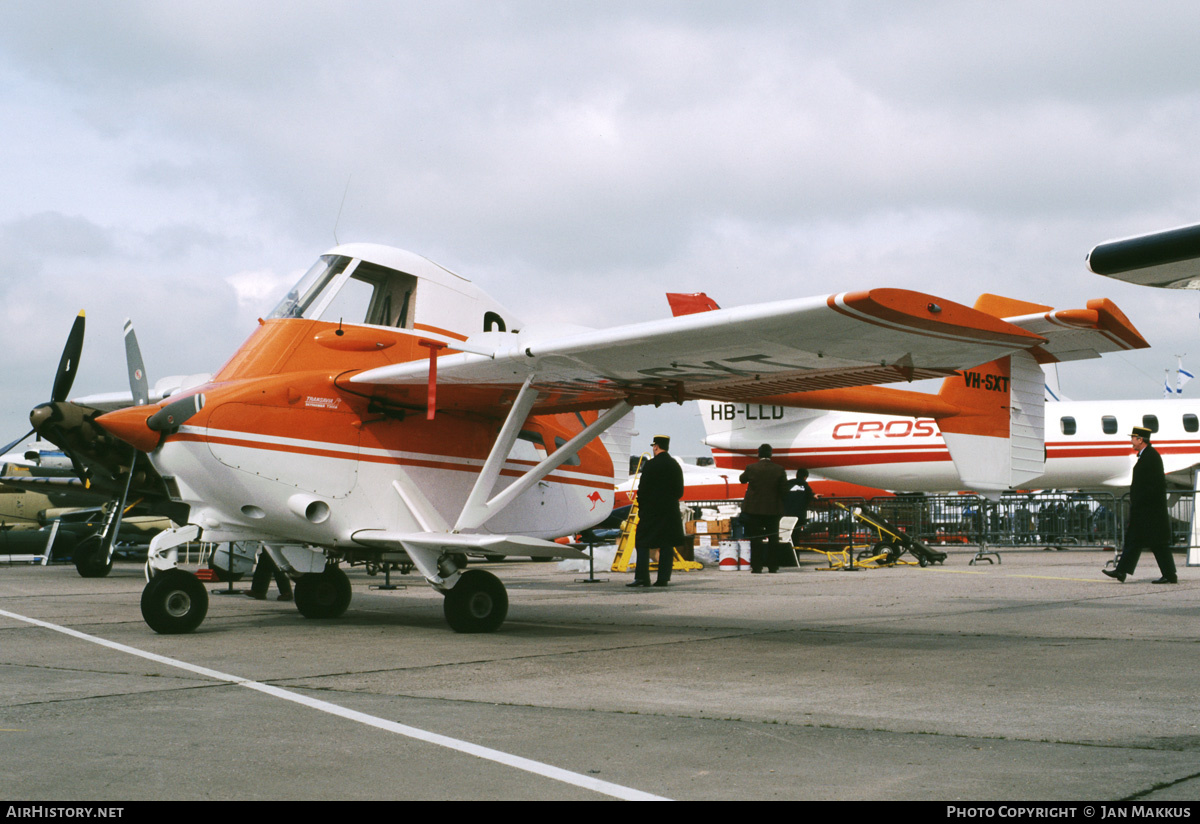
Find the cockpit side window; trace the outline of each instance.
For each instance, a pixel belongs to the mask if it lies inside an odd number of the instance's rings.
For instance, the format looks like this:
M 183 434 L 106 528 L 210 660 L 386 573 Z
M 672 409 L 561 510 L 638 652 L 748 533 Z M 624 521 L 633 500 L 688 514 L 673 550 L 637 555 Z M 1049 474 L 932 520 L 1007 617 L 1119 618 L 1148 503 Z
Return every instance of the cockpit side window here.
M 342 290 L 322 315 L 322 320 L 335 321 L 342 319 L 348 322 L 402 328 L 412 328 L 417 280 L 414 276 L 373 264 L 366 261 L 361 261 Z M 342 307 L 343 313 L 334 317 L 335 307 Z
M 270 314 L 270 318 L 309 318 L 333 323 L 366 324 L 411 329 L 414 325 L 414 318 L 417 277 L 365 261 L 343 256 L 325 255 L 300 280 Z
M 340 288 L 336 295 L 322 311 L 319 319 L 328 322 L 344 322 L 358 324 L 365 322 L 368 316 L 368 311 L 373 301 L 377 288 L 376 284 L 364 278 L 356 271 Z
M 320 258 L 276 306 L 267 317 L 272 319 L 281 318 L 295 318 L 302 317 L 335 278 L 345 270 L 352 259 L 345 256 L 326 255 Z

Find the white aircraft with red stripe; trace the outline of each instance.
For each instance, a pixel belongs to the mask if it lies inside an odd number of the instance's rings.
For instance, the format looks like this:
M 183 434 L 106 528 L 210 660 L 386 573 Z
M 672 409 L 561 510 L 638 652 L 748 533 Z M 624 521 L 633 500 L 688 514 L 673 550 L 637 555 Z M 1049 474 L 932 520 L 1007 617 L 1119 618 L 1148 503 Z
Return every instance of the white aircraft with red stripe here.
M 152 404 L 139 355 L 127 336 L 132 406 L 103 414 L 66 402 L 60 381 L 36 420 L 81 451 L 102 434 L 109 466 L 123 455 L 115 438 L 136 449 L 138 473 L 153 474 L 184 520 L 152 543 L 142 607 L 147 622 L 159 632 L 190 632 L 204 619 L 207 593 L 193 575 L 175 567 L 175 548 L 187 541 L 260 541 L 277 565 L 296 580 L 296 606 L 308 617 L 333 617 L 347 609 L 352 588 L 339 563 L 409 563 L 444 596 L 446 620 L 458 631 L 494 631 L 507 615 L 507 591 L 491 572 L 465 566 L 466 558 L 508 554 L 559 556 L 571 551 L 549 540 L 588 528 L 610 514 L 615 470 L 628 460 L 617 439 L 604 435 L 637 405 L 705 399 L 737 405 L 765 396 L 952 375 L 1004 357 L 1027 357 L 1050 344 L 1040 329 L 914 291 L 883 289 L 786 300 L 599 330 L 526 322 L 465 279 L 420 256 L 382 246 L 351 243 L 325 253 L 212 379 Z M 88 427 L 88 437 L 68 438 L 66 433 Z
M 762 398 L 748 404 L 699 402 L 707 436 L 717 466 L 734 471 L 753 461 L 759 444 L 771 443 L 776 462 L 835 480 L 896 491 L 956 491 L 969 489 L 991 494 L 1017 488 L 1103 489 L 1128 485 L 1133 463 L 1127 437 L 1132 426 L 1147 426 L 1157 433 L 1154 439 L 1172 481 L 1190 487 L 1192 469 L 1200 460 L 1200 434 L 1196 412 L 1178 401 L 1044 401 L 1044 378 L 1038 363 L 1058 363 L 1148 346 L 1122 313 L 1107 300 L 1090 301 L 1087 309 L 1062 311 L 985 294 L 975 307 L 1045 336 L 1048 342 L 1033 353 L 1016 355 L 947 377 L 936 395 L 881 387 L 809 392 Z M 716 305 L 703 295 L 671 295 L 672 307 L 680 314 L 711 310 Z
M 767 442 L 775 444 L 774 460 L 789 468 L 804 467 L 827 478 L 894 491 L 959 491 L 972 488 L 962 478 L 936 418 L 836 412 L 751 404 L 732 405 L 701 402 L 716 463 L 732 472 L 752 461 L 756 445 Z M 1162 399 L 1105 401 L 1047 402 L 1044 472 L 1021 483 L 1022 489 L 1062 489 L 1109 491 L 1130 485 L 1134 455 L 1129 448 L 1129 432 L 1134 425 L 1154 429 L 1153 444 L 1162 456 L 1169 482 L 1184 488 L 1192 488 L 1195 469 L 1200 463 L 1200 403 Z
M 677 459 L 683 472 L 684 486 L 683 503 L 738 501 L 744 498 L 747 485 L 739 481 L 742 466 L 736 469 L 711 465 L 698 465 Z M 809 485 L 817 497 L 872 497 L 891 494 L 886 490 L 824 478 L 809 476 Z M 635 497 L 638 480 L 636 476 L 616 485 L 614 509 L 630 505 Z

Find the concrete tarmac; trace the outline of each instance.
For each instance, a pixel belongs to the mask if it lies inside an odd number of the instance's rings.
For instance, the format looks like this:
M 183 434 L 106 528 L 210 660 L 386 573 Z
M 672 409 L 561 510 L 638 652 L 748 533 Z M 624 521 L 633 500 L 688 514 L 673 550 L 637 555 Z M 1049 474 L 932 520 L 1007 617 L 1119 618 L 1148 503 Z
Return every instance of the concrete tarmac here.
M 190 636 L 157 636 L 140 618 L 141 568 L 119 563 L 108 578 L 84 580 L 70 567 L 0 566 L 0 798 L 95 801 L 201 799 L 601 799 L 649 794 L 674 799 L 1172 800 L 1200 798 L 1200 721 L 1194 689 L 1200 666 L 1200 573 L 1180 564 L 1180 585 L 1158 586 L 1152 556 L 1125 585 L 1099 574 L 1112 551 L 1002 550 L 1002 563 L 968 566 L 973 550 L 954 549 L 943 566 L 836 572 L 813 560 L 778 574 L 679 571 L 669 589 L 626 589 L 629 574 L 598 573 L 605 583 L 578 583 L 583 576 L 544 562 L 481 563 L 505 580 L 511 600 L 508 620 L 497 634 L 455 635 L 442 620 L 442 598 L 415 576 L 393 576 L 409 588 L 385 593 L 368 587 L 383 580 L 353 569 L 354 600 L 343 618 L 306 620 L 290 604 L 213 594 L 206 622 Z

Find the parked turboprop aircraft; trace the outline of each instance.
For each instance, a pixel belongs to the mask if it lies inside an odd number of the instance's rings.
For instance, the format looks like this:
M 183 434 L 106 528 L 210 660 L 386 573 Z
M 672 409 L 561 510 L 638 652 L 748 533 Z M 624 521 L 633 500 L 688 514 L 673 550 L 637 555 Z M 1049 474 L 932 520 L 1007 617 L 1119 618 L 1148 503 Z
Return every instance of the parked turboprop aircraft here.
M 907 417 L 865 413 L 830 412 L 756 404 L 719 404 L 699 402 L 716 462 L 735 471 L 753 460 L 756 447 L 765 441 L 775 445 L 774 460 L 788 468 L 803 467 L 823 477 L 896 491 L 958 491 L 971 488 L 962 478 L 934 417 Z M 1046 402 L 1045 471 L 1021 483 L 1023 489 L 1110 490 L 1130 485 L 1134 454 L 1130 451 L 1128 434 L 1133 426 L 1145 426 L 1155 432 L 1154 445 L 1162 455 L 1169 483 L 1191 489 L 1194 469 L 1200 462 L 1200 403 L 1160 400 Z
M 718 466 L 737 470 L 754 460 L 758 444 L 771 443 L 776 461 L 790 468 L 803 467 L 826 478 L 897 491 L 955 491 L 969 489 L 994 493 L 1009 488 L 1099 489 L 1129 485 L 1132 461 L 1127 434 L 1133 425 L 1151 427 L 1171 480 L 1191 488 L 1191 468 L 1200 462 L 1200 424 L 1195 413 L 1176 401 L 1045 402 L 1041 371 L 1014 357 L 947 377 L 937 395 L 880 387 L 798 393 L 743 404 L 699 402 L 707 440 Z M 1148 346 L 1124 316 L 1109 301 L 1089 301 L 1088 309 L 1063 312 L 985 294 L 975 308 L 1036 330 L 1050 340 L 1040 351 L 1044 362 L 1058 362 Z M 717 304 L 701 295 L 667 295 L 676 315 L 712 311 Z
M 706 399 L 737 405 L 764 396 L 950 375 L 1009 355 L 1034 361 L 1029 352 L 1054 352 L 1056 346 L 1031 323 L 1020 324 L 925 294 L 889 288 L 775 302 L 599 330 L 525 323 L 465 279 L 417 255 L 373 244 L 342 245 L 324 254 L 210 382 L 155 403 L 148 402 L 140 354 L 129 346 L 132 407 L 103 414 L 64 401 L 58 379 L 51 403 L 34 410 L 44 438 L 101 455 L 113 472 L 133 462 L 144 486 L 160 487 L 187 515 L 152 542 L 142 609 L 147 622 L 159 632 L 190 632 L 207 612 L 207 593 L 196 577 L 174 566 L 172 548 L 202 535 L 211 542 L 258 540 L 296 581 L 295 604 L 306 617 L 333 617 L 346 610 L 352 591 L 339 562 L 409 562 L 443 595 L 446 620 L 457 631 L 494 631 L 506 616 L 508 599 L 502 583 L 488 571 L 464 568 L 464 557 L 503 554 L 560 556 L 569 551 L 549 540 L 597 524 L 613 506 L 614 462 L 601 434 L 638 405 Z M 73 422 L 96 441 L 73 437 Z M 138 450 L 136 462 L 117 438 Z

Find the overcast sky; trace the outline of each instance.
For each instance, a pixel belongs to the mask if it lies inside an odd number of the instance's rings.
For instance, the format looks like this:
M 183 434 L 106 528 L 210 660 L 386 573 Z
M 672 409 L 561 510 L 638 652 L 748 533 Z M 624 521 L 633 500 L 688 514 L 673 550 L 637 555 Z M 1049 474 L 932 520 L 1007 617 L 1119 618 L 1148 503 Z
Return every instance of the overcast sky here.
M 606 326 L 667 316 L 664 291 L 704 291 L 725 306 L 880 286 L 910 287 L 969 304 L 983 290 L 1070 308 L 1100 296 L 1112 297 L 1156 348 L 1063 370 L 1064 390 L 1075 399 L 1161 397 L 1162 372 L 1180 355 L 1200 369 L 1200 295 L 1127 286 L 1088 273 L 1084 254 L 1102 240 L 1200 221 L 1200 5 L 1193 2 L 675 2 L 164 2 L 104 3 L 0 0 L 0 267 L 0 342 L 7 357 L 0 428 L 19 436 L 30 407 L 47 399 L 61 348 L 76 311 L 86 309 L 89 331 L 74 395 L 127 388 L 120 328 L 132 316 L 151 378 L 218 369 L 293 280 L 337 240 L 382 242 L 423 254 L 471 279 L 521 316 Z M 639 428 L 698 433 L 693 409 L 638 418 Z

